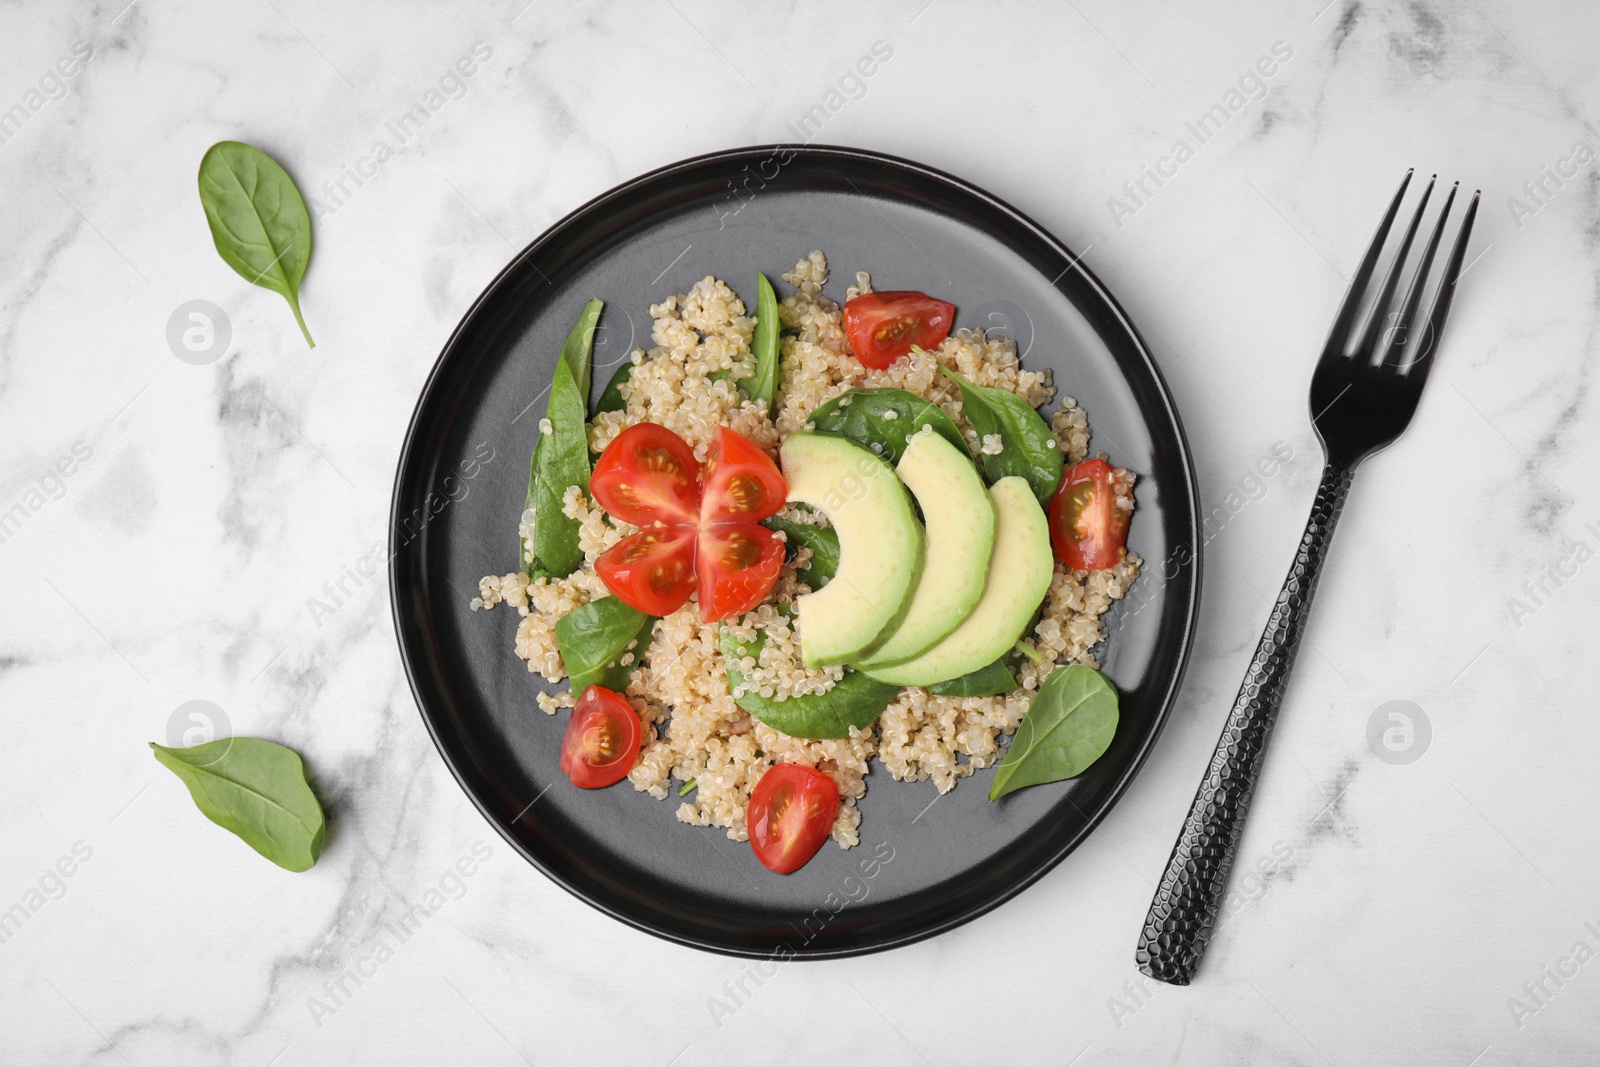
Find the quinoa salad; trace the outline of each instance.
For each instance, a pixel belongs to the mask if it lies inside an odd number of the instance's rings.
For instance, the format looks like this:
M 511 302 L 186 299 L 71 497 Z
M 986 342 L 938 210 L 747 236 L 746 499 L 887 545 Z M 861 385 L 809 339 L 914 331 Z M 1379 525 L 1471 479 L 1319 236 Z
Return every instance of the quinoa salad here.
M 517 530 L 525 568 L 482 578 L 472 609 L 517 611 L 515 654 L 549 684 L 579 673 L 563 654 L 562 619 L 613 596 L 626 599 L 627 564 L 667 539 L 667 532 L 630 556 L 626 544 L 650 531 L 602 506 L 609 462 L 630 431 L 651 424 L 679 437 L 700 464 L 708 502 L 716 472 L 726 473 L 735 434 L 761 454 L 744 461 L 781 471 L 788 488 L 757 521 L 781 546 L 752 606 L 708 621 L 705 580 L 673 611 L 641 610 L 603 662 L 582 667 L 593 688 L 529 692 L 529 711 L 573 715 L 573 724 L 594 689 L 620 697 L 638 720 L 633 750 L 608 756 L 633 789 L 674 805 L 681 823 L 724 828 L 733 841 L 751 841 L 769 868 L 784 872 L 761 852 L 769 814 L 757 787 L 776 767 L 793 766 L 836 786 L 821 834 L 847 849 L 859 843 L 860 802 L 869 785 L 930 781 L 940 794 L 1001 761 L 1020 763 L 1008 789 L 1073 776 L 1082 766 L 1037 767 L 1044 757 L 1021 751 L 1019 728 L 1044 689 L 1069 683 L 1109 694 L 1109 720 L 1093 724 L 1099 756 L 1115 729 L 1115 690 L 1099 675 L 1095 649 L 1107 635 L 1103 616 L 1137 579 L 1142 560 L 1122 545 L 1133 509 L 1133 474 L 1092 456 L 1089 420 L 1071 396 L 1058 395 L 1050 370 L 1024 369 L 1012 340 L 952 326 L 953 306 L 923 298 L 948 310 L 938 342 L 913 343 L 884 366 L 871 366 L 847 309 L 919 294 L 875 293 L 870 275 L 857 272 L 844 306 L 823 295 L 828 260 L 815 250 L 786 273 L 764 340 L 758 310 L 713 276 L 650 307 L 652 347 L 635 349 L 594 410 L 587 408 L 588 370 L 557 369 L 579 379 L 581 427 L 594 480 L 550 486 L 562 425 L 556 392 L 541 431 L 529 501 Z M 1000 464 L 1023 446 L 1010 429 L 1028 414 L 1002 393 L 1034 410 L 1049 451 L 1034 461 L 1058 484 L 1036 481 L 1024 504 L 1049 521 L 1045 561 L 1030 556 L 1036 596 L 1000 659 L 963 677 L 1000 678 L 998 685 L 954 679 L 923 685 L 895 680 L 936 675 L 874 660 L 874 650 L 923 618 L 918 558 L 895 588 L 903 603 L 868 645 L 841 633 L 838 657 L 821 648 L 820 548 L 799 543 L 812 531 L 839 534 L 839 569 L 865 566 L 839 515 L 798 501 L 802 445 L 831 425 L 845 438 L 879 404 L 875 434 L 904 416 L 904 394 L 912 394 L 939 426 L 907 426 L 906 446 L 953 422 L 977 492 L 992 492 L 1002 511 L 984 547 L 971 600 L 996 581 L 1002 549 L 1012 543 L 1001 494 Z M 878 714 L 831 737 L 795 736 L 773 725 L 789 702 L 870 687 L 885 701 Z M 544 523 L 562 522 L 576 534 L 570 572 L 556 574 L 536 556 Z M 931 569 L 938 539 L 928 500 L 896 486 L 922 546 Z M 730 533 L 719 542 L 748 562 L 762 546 Z M 878 437 L 850 442 L 895 471 Z M 705 569 L 711 526 L 701 527 L 699 547 L 683 557 Z M 941 646 L 903 637 L 900 662 L 918 663 L 917 650 Z M 901 327 L 879 320 L 878 339 L 895 345 Z M 1096 523 L 1115 531 L 1114 544 L 1095 546 Z M 756 579 L 730 580 L 719 589 L 747 591 Z M 765 344 L 775 352 L 765 368 L 760 353 Z

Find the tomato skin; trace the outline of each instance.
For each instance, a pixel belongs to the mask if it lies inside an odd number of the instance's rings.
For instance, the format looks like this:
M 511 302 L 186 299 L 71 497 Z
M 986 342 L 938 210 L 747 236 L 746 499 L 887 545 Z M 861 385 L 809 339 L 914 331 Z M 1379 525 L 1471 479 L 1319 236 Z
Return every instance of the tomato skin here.
M 576 786 L 586 789 L 602 788 L 621 781 L 637 762 L 641 745 L 641 725 L 638 715 L 630 704 L 615 691 L 591 684 L 582 694 L 572 712 L 563 739 L 560 756 L 560 768 Z
M 742 615 L 759 605 L 767 596 L 778 578 L 785 554 L 785 546 L 774 531 L 754 522 L 717 525 L 702 532 L 698 539 L 696 563 L 701 619 L 708 623 Z
M 852 350 L 860 362 L 873 369 L 885 369 L 910 352 L 911 347 L 934 348 L 944 341 L 953 326 L 955 314 L 954 305 L 915 291 L 886 291 L 864 294 L 846 302 L 843 309 L 844 322 Z
M 1094 458 L 1079 463 L 1067 470 L 1050 504 L 1049 515 L 1052 545 L 1058 558 L 1076 570 L 1093 571 L 1113 567 L 1126 556 L 1125 544 L 1131 512 L 1116 506 L 1116 472 L 1104 459 Z
M 641 423 L 624 430 L 603 452 L 590 477 L 590 494 L 611 515 L 634 525 L 645 526 L 657 521 L 672 525 L 693 525 L 700 514 L 701 466 L 689 445 L 673 431 L 654 423 Z
M 700 522 L 702 526 L 726 522 L 756 522 L 775 514 L 786 502 L 787 488 L 784 478 L 769 455 L 740 434 L 720 425 L 716 431 L 709 459 L 704 467 Z
M 757 522 L 779 511 L 786 504 L 787 483 L 769 455 L 738 432 L 717 426 L 707 463 L 702 466 L 687 443 L 673 431 L 654 423 L 640 423 L 619 433 L 596 463 L 590 482 L 591 496 L 614 517 L 642 527 L 597 558 L 594 569 L 612 594 L 639 611 L 662 617 L 682 607 L 699 584 L 701 617 L 709 623 L 747 612 L 765 600 L 778 578 L 784 553 L 782 541 Z
M 635 609 L 655 616 L 665 616 L 683 606 L 695 589 L 695 532 L 694 528 L 654 526 L 629 535 L 595 560 L 595 571 L 613 595 Z
M 833 779 L 821 771 L 795 764 L 778 764 L 767 771 L 752 791 L 747 812 L 747 825 L 752 849 L 760 862 L 775 873 L 787 874 L 799 869 L 813 857 L 830 835 L 840 803 L 839 791 Z

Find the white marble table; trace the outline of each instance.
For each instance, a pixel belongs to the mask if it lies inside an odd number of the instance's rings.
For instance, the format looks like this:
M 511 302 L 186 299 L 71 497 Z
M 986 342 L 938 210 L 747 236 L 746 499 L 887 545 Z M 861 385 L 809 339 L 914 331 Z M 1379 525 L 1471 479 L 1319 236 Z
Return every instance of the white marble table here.
M 1585 3 L 1254 1 L 1221 9 L 1141 2 L 802 4 L 728 22 L 705 0 L 580 5 L 116 1 L 12 4 L 0 16 L 0 427 L 0 511 L 11 516 L 0 545 L 0 912 L 22 906 L 0 946 L 0 1061 L 7 1064 L 668 1063 L 1337 1063 L 1495 1064 L 1592 1062 L 1600 1045 L 1600 857 L 1591 847 L 1596 800 L 1600 499 L 1595 479 L 1596 183 L 1599 9 Z M 953 933 L 891 954 L 793 967 L 733 993 L 748 964 L 669 945 L 601 916 L 519 860 L 469 804 L 429 742 L 401 673 L 382 582 L 358 577 L 381 541 L 399 441 L 425 372 L 467 305 L 513 252 L 581 201 L 641 171 L 705 150 L 788 139 L 818 102 L 827 116 L 815 140 L 872 147 L 956 171 L 1019 205 L 1080 250 L 1130 311 L 1161 360 L 1192 439 L 1207 507 L 1231 509 L 1206 548 L 1202 621 L 1182 700 L 1144 773 L 1085 847 L 1013 903 Z M 1153 887 L 1297 537 L 1320 465 L 1304 404 L 1312 357 L 1385 198 L 1411 165 L 1485 188 L 1474 252 L 1437 370 L 1412 431 L 1357 479 L 1243 846 L 1237 895 L 1194 987 L 1155 987 L 1138 979 L 1131 951 Z M 205 821 L 144 746 L 192 699 L 219 706 L 234 731 L 280 738 L 306 754 L 337 820 L 329 851 L 310 874 L 287 876 Z M 224 137 L 267 146 L 324 202 L 304 310 L 319 347 L 305 348 L 281 299 L 237 279 L 212 252 L 193 177 L 203 150 Z M 165 335 L 173 310 L 196 298 L 216 303 L 232 324 L 227 354 L 204 366 L 175 359 Z M 1432 732 L 1404 764 L 1381 761 L 1368 746 L 1368 721 L 1390 700 L 1422 708 Z M 450 893 L 426 924 L 399 944 L 385 924 L 444 880 Z M 1189 127 L 1233 90 L 1239 107 L 1201 142 Z M 892 53 L 868 80 L 840 82 L 877 41 Z M 1252 464 L 1279 446 L 1294 456 L 1273 478 L 1250 482 Z M 457 884 L 445 875 L 476 848 L 489 855 Z M 440 82 L 476 48 L 473 77 Z M 421 102 L 427 124 L 396 124 Z

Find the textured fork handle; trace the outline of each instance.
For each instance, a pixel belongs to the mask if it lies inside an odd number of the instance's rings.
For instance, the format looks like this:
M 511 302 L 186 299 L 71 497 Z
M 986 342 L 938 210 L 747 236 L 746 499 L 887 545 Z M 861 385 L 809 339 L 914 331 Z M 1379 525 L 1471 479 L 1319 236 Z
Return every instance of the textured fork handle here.
M 1323 560 L 1352 481 L 1353 470 L 1326 465 L 1297 555 L 1273 609 L 1148 913 L 1136 953 L 1139 970 L 1155 979 L 1177 985 L 1188 985 L 1211 936 L 1271 732 L 1276 719 Z

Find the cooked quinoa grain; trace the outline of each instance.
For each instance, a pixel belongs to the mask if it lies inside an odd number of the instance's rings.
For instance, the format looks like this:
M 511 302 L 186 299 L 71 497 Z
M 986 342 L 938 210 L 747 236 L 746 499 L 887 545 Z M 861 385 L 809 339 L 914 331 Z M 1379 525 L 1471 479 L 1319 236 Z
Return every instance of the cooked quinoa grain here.
M 628 778 L 636 789 L 664 801 L 692 780 L 696 786 L 675 811 L 680 822 L 724 828 L 733 840 L 747 840 L 745 813 L 752 788 L 772 765 L 789 762 L 815 767 L 834 778 L 843 800 L 831 836 L 846 849 L 859 842 L 860 801 L 874 757 L 894 780 L 931 781 L 940 793 L 1002 756 L 1001 740 L 1015 731 L 1040 684 L 1056 667 L 1076 662 L 1097 666 L 1092 650 L 1106 635 L 1100 618 L 1137 578 L 1142 561 L 1132 552 L 1115 568 L 1083 573 L 1058 564 L 1038 624 L 1025 638 L 1040 660 L 1024 660 L 1017 674 L 1021 689 L 999 697 L 938 697 L 921 688 L 905 688 L 874 725 L 845 739 L 822 741 L 791 738 L 754 719 L 734 702 L 719 644 L 719 624 L 702 623 L 695 600 L 658 622 L 647 648 L 630 648 L 627 658 L 638 664 L 625 695 L 640 717 L 646 742 Z M 754 373 L 750 344 L 756 321 L 726 283 L 710 276 L 651 308 L 653 347 L 630 353 L 634 371 L 620 389 L 626 408 L 597 415 L 588 427 L 591 451 L 600 452 L 627 427 L 650 420 L 679 433 L 704 461 L 716 426 L 725 424 L 775 455 L 780 439 L 803 428 L 817 406 L 854 388 L 896 387 L 938 404 L 957 422 L 974 453 L 997 454 L 999 436 L 980 437 L 964 417 L 959 389 L 937 369 L 941 364 L 975 385 L 1008 389 L 1038 407 L 1055 396 L 1050 374 L 1021 369 L 1011 340 L 959 329 L 933 352 L 915 351 L 883 371 L 864 367 L 849 351 L 839 306 L 822 294 L 828 263 L 816 250 L 782 277 L 793 289 L 780 303 L 782 373 L 773 412 L 741 395 L 736 383 Z M 636 529 L 607 516 L 574 485 L 564 494 L 564 513 L 579 522 L 584 565 L 567 578 L 530 580 L 521 572 L 483 578 L 471 606 L 485 611 L 503 604 L 520 614 L 515 652 L 550 683 L 566 677 L 554 636 L 555 621 L 585 603 L 610 594 L 593 570 L 595 558 Z M 843 668 L 805 669 L 795 624 L 783 608 L 810 589 L 798 577 L 811 555 L 802 548 L 784 566 L 770 601 L 726 625 L 742 641 L 765 636 L 759 657 L 747 656 L 738 666 L 745 687 L 775 700 L 828 690 L 843 676 Z M 1070 396 L 1048 417 L 1056 445 L 1070 464 L 1088 455 L 1090 434 L 1086 416 Z M 537 694 L 534 703 L 548 715 L 574 705 L 573 693 Z M 1133 508 L 1133 474 L 1116 471 L 1116 507 Z M 824 516 L 793 505 L 779 513 L 794 522 L 826 525 Z M 848 295 L 872 292 L 870 275 L 861 271 Z M 534 515 L 523 513 L 518 532 L 531 541 Z

